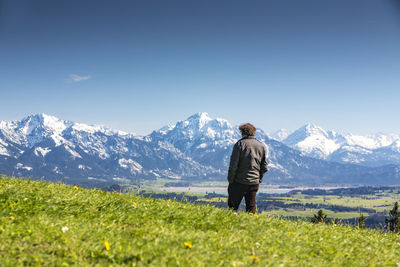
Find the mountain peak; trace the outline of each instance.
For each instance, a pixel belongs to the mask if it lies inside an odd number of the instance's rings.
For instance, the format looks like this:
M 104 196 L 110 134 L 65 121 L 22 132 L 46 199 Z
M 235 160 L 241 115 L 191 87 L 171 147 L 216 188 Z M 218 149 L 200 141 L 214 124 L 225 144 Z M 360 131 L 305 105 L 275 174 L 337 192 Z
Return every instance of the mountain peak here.
M 213 120 L 209 115 L 207 112 L 199 112 L 195 114 L 186 119 L 184 122 L 186 122 L 185 124 L 189 125 L 190 124 L 198 126 L 199 129 L 203 128 L 207 123 Z
M 29 115 L 25 117 L 20 121 L 31 120 L 43 121 L 45 120 L 49 121 L 50 120 L 56 121 L 60 120 L 60 119 L 54 116 L 49 115 L 44 113 L 39 113 L 35 114 Z
M 300 142 L 304 142 L 304 140 L 312 139 L 316 139 L 321 140 L 329 138 L 329 133 L 320 127 L 312 123 L 308 123 L 303 126 L 289 135 L 288 136 L 284 141 L 285 144 L 292 147 L 297 147 Z
M 308 123 L 306 124 L 302 127 L 299 129 L 305 129 L 309 131 L 316 130 L 324 130 L 321 127 L 313 123 Z
M 286 139 L 292 132 L 286 129 L 282 128 L 283 129 L 280 129 L 276 131 L 269 135 L 274 139 L 280 141 L 282 141 Z
M 67 128 L 68 126 L 72 125 L 72 122 L 65 121 L 58 118 L 54 116 L 48 115 L 44 113 L 38 113 L 40 114 L 35 114 L 28 116 L 24 118 L 20 121 L 21 125 L 20 124 L 21 128 L 25 128 L 28 132 L 29 131 L 28 129 L 36 128 L 40 127 L 41 128 L 48 128 L 56 132 L 61 132 Z

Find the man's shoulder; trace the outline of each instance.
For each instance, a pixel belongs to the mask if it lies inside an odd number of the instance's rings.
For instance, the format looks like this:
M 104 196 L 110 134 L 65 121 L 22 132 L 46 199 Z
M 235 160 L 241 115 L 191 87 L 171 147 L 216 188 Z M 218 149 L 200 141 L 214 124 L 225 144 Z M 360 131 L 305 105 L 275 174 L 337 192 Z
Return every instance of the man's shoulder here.
M 237 141 L 236 144 L 248 143 L 252 144 L 256 144 L 264 147 L 264 143 L 263 142 L 259 140 L 254 137 L 250 138 L 243 138 Z

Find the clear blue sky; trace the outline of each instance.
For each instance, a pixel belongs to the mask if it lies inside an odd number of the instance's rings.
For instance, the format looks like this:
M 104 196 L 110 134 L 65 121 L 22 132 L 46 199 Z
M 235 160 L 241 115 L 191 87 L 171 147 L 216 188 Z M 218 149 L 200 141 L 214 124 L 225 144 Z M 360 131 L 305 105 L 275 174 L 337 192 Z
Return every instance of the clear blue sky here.
M 400 133 L 400 0 L 341 0 L 329 1 L 267 0 L 239 1 L 232 0 L 166 1 L 141 0 L 137 1 L 73 1 L 69 0 L 29 1 L 0 0 L 0 120 L 13 120 L 35 113 L 45 113 L 65 119 L 92 124 L 103 124 L 113 128 L 144 134 L 200 111 L 206 111 L 213 117 L 223 117 L 235 124 L 249 121 L 268 132 L 281 128 L 295 129 L 309 121 L 328 129 L 358 133 L 387 132 Z

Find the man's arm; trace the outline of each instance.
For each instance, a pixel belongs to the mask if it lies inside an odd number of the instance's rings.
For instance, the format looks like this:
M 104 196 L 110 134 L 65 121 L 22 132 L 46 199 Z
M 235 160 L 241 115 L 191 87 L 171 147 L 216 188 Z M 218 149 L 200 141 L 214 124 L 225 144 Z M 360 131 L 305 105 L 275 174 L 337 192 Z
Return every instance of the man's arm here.
M 266 158 L 266 154 L 264 149 L 264 154 L 261 161 L 260 170 L 260 184 L 262 181 L 262 179 L 264 175 L 268 170 Z
M 229 183 L 233 183 L 235 178 L 238 167 L 240 155 L 240 151 L 238 143 L 236 143 L 233 148 L 232 154 L 231 155 L 229 168 L 228 172 L 228 176 L 227 178 Z

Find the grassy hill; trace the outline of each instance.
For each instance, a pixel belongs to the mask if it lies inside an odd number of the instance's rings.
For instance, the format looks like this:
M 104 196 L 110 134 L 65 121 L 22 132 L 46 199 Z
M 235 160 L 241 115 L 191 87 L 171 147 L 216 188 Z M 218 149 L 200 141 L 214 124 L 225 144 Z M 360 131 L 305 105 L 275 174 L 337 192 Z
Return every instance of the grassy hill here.
M 264 215 L 257 216 L 240 213 L 236 215 L 228 210 L 199 205 L 139 197 L 134 195 L 105 192 L 58 184 L 0 177 L 0 266 L 19 266 L 23 265 L 50 266 L 86 265 L 95 266 L 123 265 L 144 266 L 152 265 L 157 266 L 244 266 L 252 264 L 263 266 L 276 266 L 281 264 L 288 266 L 398 266 L 400 262 L 400 236 L 393 234 L 382 234 L 373 230 L 360 230 L 349 227 L 328 225 L 314 225 L 310 223 L 286 221 Z

